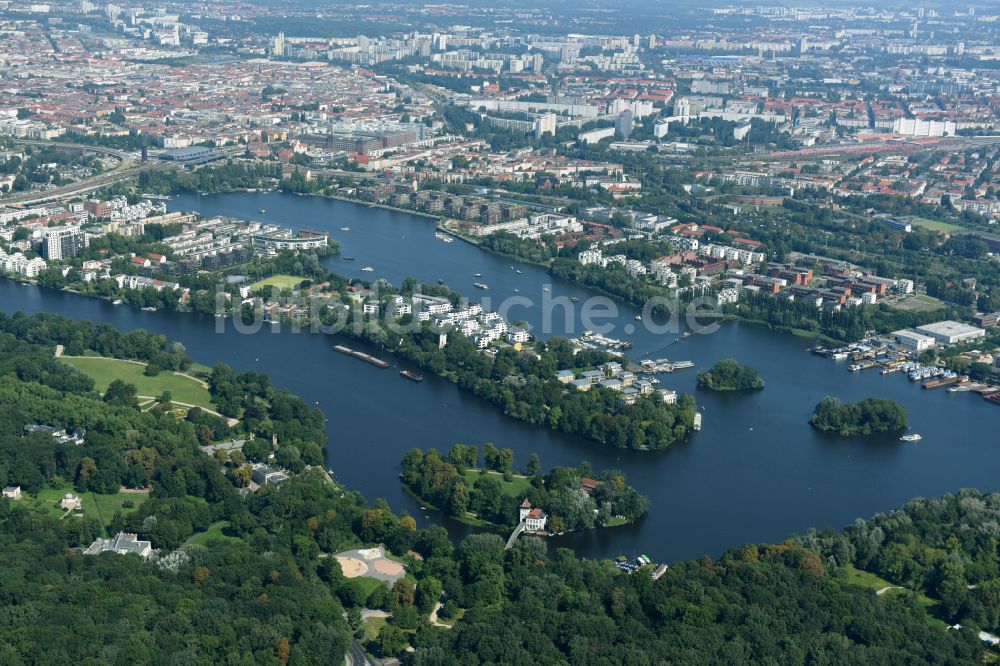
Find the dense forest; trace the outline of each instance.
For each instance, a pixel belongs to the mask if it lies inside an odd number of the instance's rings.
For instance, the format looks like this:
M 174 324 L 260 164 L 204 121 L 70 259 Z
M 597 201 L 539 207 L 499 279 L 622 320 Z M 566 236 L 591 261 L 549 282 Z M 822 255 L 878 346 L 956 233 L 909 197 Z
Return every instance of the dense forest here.
M 994 633 L 1000 633 L 1000 559 L 998 553 L 1000 514 L 1000 493 L 983 493 L 969 488 L 956 494 L 934 499 L 916 499 L 895 510 L 877 515 L 869 520 L 858 519 L 843 531 L 810 531 L 794 540 L 819 554 L 829 567 L 842 567 L 848 565 L 876 573 L 892 583 L 924 594 L 937 601 L 934 610 L 948 623 L 961 622 L 963 626 L 971 624 Z
M 145 332 L 128 333 L 50 315 L 0 316 L 0 485 L 21 485 L 25 497 L 0 499 L 0 607 L 0 659 L 3 663 L 100 664 L 338 664 L 353 638 L 380 656 L 396 656 L 412 666 L 483 664 L 938 663 L 980 663 L 984 653 L 975 631 L 998 628 L 997 548 L 1000 496 L 967 492 L 942 500 L 920 501 L 839 532 L 810 533 L 776 546 L 747 545 L 714 558 L 673 563 L 656 582 L 645 568 L 628 575 L 606 561 L 584 561 L 535 537 L 522 536 L 508 552 L 496 534 L 473 534 L 454 545 L 442 527 L 417 528 L 413 519 L 332 483 L 316 468 L 306 467 L 283 483 L 243 493 L 234 460 L 207 456 L 199 439 L 214 422 L 106 400 L 93 390 L 93 380 L 53 358 L 55 343 L 145 360 L 165 352 L 180 358 L 181 349 Z M 271 387 L 266 377 L 214 368 L 213 395 L 231 412 L 268 411 L 257 426 L 235 425 L 241 432 L 256 426 L 325 447 L 325 435 L 300 400 Z M 122 470 L 150 488 L 138 507 L 128 501 L 105 524 L 88 514 L 62 517 L 39 507 L 34 495 L 69 484 L 92 500 L 111 496 Z M 408 573 L 391 587 L 345 578 L 332 552 L 382 543 L 406 564 Z M 153 556 L 80 553 L 95 536 L 132 528 L 158 550 Z M 878 596 L 849 576 L 854 567 L 875 572 L 896 584 L 930 595 L 933 613 L 964 627 L 950 632 L 910 592 Z M 80 446 L 23 429 L 39 420 L 88 429 Z M 550 472 L 544 485 L 571 485 L 591 472 L 585 468 Z M 367 635 L 363 608 L 388 610 L 389 622 Z M 506 452 L 484 448 L 483 463 L 503 468 L 511 463 Z M 469 463 L 471 456 L 456 447 L 454 455 Z M 437 626 L 428 619 L 438 601 Z
M 867 398 L 855 403 L 843 403 L 835 397 L 825 397 L 817 405 L 809 421 L 811 425 L 821 431 L 836 433 L 841 436 L 868 435 L 873 433 L 899 431 L 907 426 L 907 415 L 905 407 L 891 400 L 876 398 Z
M 577 468 L 557 467 L 544 474 L 540 473 L 537 457 L 533 455 L 522 476 L 513 474 L 513 452 L 508 449 L 499 450 L 490 442 L 483 446 L 481 468 L 478 447 L 457 444 L 443 457 L 435 448 L 424 452 L 419 449 L 408 451 L 401 464 L 401 480 L 413 493 L 454 517 L 472 517 L 507 529 L 518 523 L 518 507 L 525 498 L 549 515 L 548 527 L 553 532 L 563 532 L 631 522 L 646 512 L 647 500 L 627 484 L 624 475 L 617 471 L 593 472 L 586 463 Z
M 757 371 L 748 366 L 740 364 L 731 358 L 716 362 L 709 370 L 697 374 L 697 384 L 700 388 L 717 391 L 733 391 L 756 390 L 764 388 L 764 381 Z

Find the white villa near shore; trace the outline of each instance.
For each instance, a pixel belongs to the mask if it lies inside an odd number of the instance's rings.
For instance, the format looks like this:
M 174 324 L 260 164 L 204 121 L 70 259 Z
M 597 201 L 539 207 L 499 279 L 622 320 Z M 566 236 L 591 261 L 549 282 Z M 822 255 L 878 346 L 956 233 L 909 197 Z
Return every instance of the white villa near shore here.
M 547 515 L 542 512 L 540 508 L 535 507 L 533 508 L 529 500 L 526 497 L 519 508 L 519 520 L 525 523 L 525 532 L 544 532 L 547 520 Z

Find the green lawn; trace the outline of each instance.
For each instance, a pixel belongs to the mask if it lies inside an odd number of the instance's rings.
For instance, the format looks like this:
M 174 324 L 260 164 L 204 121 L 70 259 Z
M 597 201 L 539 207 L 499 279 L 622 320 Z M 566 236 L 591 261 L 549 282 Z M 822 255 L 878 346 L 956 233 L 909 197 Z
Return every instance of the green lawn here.
M 83 515 L 100 521 L 106 532 L 108 526 L 117 511 L 127 512 L 134 511 L 147 499 L 148 493 L 118 493 L 111 495 L 96 494 L 91 492 L 77 493 L 71 485 L 66 485 L 58 488 L 46 487 L 27 500 L 29 507 L 56 517 L 62 516 L 65 512 L 59 507 L 59 502 L 66 493 L 79 494 L 82 500 Z M 133 506 L 127 509 L 122 505 L 127 502 L 131 502 Z
M 888 587 L 899 588 L 901 589 L 891 589 L 880 596 L 887 596 L 908 593 L 916 594 L 918 602 L 923 606 L 927 613 L 927 622 L 932 626 L 947 626 L 944 622 L 931 614 L 938 603 L 921 592 L 915 592 L 907 588 L 896 585 L 872 573 L 858 569 L 849 564 L 845 569 L 848 582 L 857 585 L 870 588 L 876 591 Z
M 224 532 L 225 528 L 230 524 L 226 521 L 220 521 L 209 526 L 207 530 L 203 532 L 197 533 L 188 538 L 185 544 L 204 545 L 214 542 L 238 542 L 242 540 L 238 537 L 229 535 Z
M 251 291 L 256 291 L 263 288 L 273 286 L 281 290 L 288 289 L 292 289 L 302 282 L 305 278 L 281 274 L 279 274 L 258 281 L 250 285 Z
M 510 482 L 505 481 L 502 474 L 492 471 L 484 472 L 497 479 L 501 485 L 502 492 L 507 495 L 523 497 L 526 491 L 530 487 L 532 478 L 515 474 Z M 464 478 L 468 487 L 471 488 L 482 472 L 479 470 L 467 470 L 464 474 Z
M 354 578 L 348 579 L 349 584 L 355 587 L 361 592 L 362 596 L 366 599 L 370 596 L 372 592 L 380 586 L 386 586 L 387 584 L 379 579 L 360 576 Z
M 914 312 L 934 311 L 944 307 L 944 303 L 938 299 L 924 294 L 917 294 L 905 300 L 900 301 L 893 306 L 899 309 Z
M 847 580 L 853 584 L 871 588 L 876 590 L 894 586 L 894 584 L 872 573 L 858 569 L 849 564 L 845 569 L 847 576 Z
M 929 230 L 948 233 L 960 232 L 964 229 L 957 225 L 945 222 L 923 218 L 919 218 L 912 221 L 912 224 Z
M 165 390 L 170 391 L 173 400 L 214 410 L 208 389 L 194 379 L 177 375 L 169 371 L 164 371 L 154 377 L 149 377 L 143 374 L 145 366 L 140 363 L 102 357 L 65 357 L 61 359 L 95 379 L 95 389 L 103 393 L 114 379 L 121 379 L 136 386 L 138 394 L 144 396 L 158 396 Z

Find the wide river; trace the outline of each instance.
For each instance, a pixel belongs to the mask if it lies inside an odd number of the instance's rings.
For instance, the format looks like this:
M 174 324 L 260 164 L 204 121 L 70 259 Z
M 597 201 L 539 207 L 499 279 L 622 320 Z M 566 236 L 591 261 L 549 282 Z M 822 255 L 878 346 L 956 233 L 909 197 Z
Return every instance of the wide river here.
M 412 447 L 448 449 L 455 442 L 512 447 L 520 467 L 537 451 L 545 468 L 588 460 L 595 469 L 619 468 L 650 501 L 649 515 L 635 525 L 568 535 L 552 540 L 590 557 L 644 553 L 661 562 L 713 554 L 746 542 L 773 542 L 812 526 L 836 528 L 917 497 L 937 496 L 966 487 L 995 490 L 1000 463 L 999 410 L 975 395 L 922 389 L 902 376 L 847 372 L 846 366 L 808 353 L 809 341 L 745 325 L 728 323 L 714 333 L 678 339 L 679 331 L 651 332 L 634 320 L 633 308 L 620 305 L 617 316 L 586 323 L 588 329 L 610 321 L 616 328 L 610 334 L 634 343 L 630 356 L 694 361 L 696 368 L 661 376 L 663 386 L 694 394 L 703 411 L 704 427 L 687 441 L 660 452 L 623 451 L 519 422 L 441 379 L 429 376 L 419 385 L 331 350 L 336 339 L 323 334 L 262 331 L 252 334 L 235 332 L 231 321 L 187 314 L 145 311 L 0 280 L 0 308 L 6 311 L 47 311 L 109 324 L 125 330 L 141 327 L 182 342 L 194 358 L 204 362 L 224 361 L 236 369 L 267 372 L 273 381 L 323 409 L 328 417 L 328 461 L 339 479 L 372 499 L 383 496 L 398 511 L 407 510 L 421 523 L 437 520 L 459 535 L 467 529 L 417 505 L 399 488 L 399 460 Z M 516 293 L 535 303 L 510 308 L 508 319 L 528 321 L 541 334 L 582 333 L 581 313 L 558 307 L 552 324 L 543 328 L 544 299 L 576 296 L 578 311 L 595 293 L 552 279 L 544 269 L 496 257 L 462 241 L 445 243 L 435 237 L 434 222 L 423 217 L 327 199 L 267 193 L 242 193 L 229 195 L 178 197 L 170 201 L 170 210 L 190 210 L 328 230 L 341 245 L 341 255 L 325 260 L 330 269 L 352 277 L 387 278 L 396 283 L 408 276 L 445 284 L 473 299 L 490 298 L 492 308 Z M 816 402 L 827 394 L 853 401 L 873 395 L 898 400 L 908 408 L 912 430 L 923 434 L 922 442 L 907 445 L 893 438 L 843 439 L 819 435 L 806 422 Z M 768 382 L 765 390 L 749 395 L 717 395 L 695 389 L 695 373 L 720 359 L 731 357 L 754 366 Z M 490 285 L 489 292 L 472 287 L 476 280 Z

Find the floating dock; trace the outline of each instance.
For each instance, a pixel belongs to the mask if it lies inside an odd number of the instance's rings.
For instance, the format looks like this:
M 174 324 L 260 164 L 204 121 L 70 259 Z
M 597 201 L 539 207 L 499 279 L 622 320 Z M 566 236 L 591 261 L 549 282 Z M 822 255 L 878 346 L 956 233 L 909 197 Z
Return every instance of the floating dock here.
M 948 377 L 930 380 L 922 384 L 922 389 L 932 389 L 957 383 L 961 380 L 957 375 L 952 377 Z

